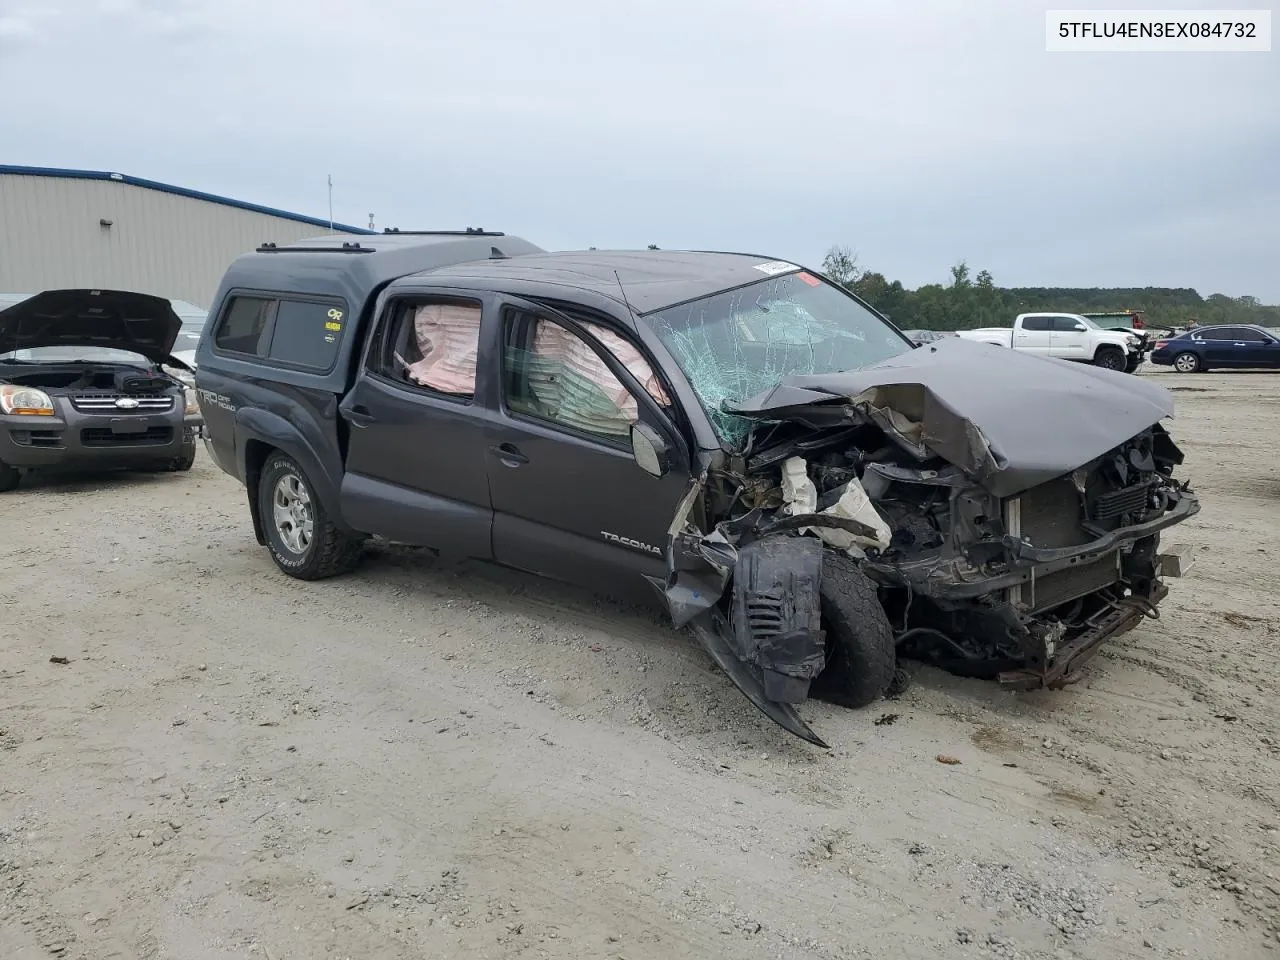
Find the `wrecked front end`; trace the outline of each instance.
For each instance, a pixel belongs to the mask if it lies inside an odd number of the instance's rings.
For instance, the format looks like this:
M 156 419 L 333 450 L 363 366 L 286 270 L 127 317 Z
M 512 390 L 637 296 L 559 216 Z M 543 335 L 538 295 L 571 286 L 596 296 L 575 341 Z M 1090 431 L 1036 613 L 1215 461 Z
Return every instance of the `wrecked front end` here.
M 898 654 L 1017 689 L 1061 686 L 1107 641 L 1158 614 L 1167 576 L 1179 576 L 1187 561 L 1159 548 L 1162 532 L 1199 512 L 1198 499 L 1174 474 L 1184 457 L 1159 421 L 1173 411 L 1167 397 L 1146 383 L 1133 388 L 1036 358 L 997 358 L 1004 383 L 982 382 L 990 351 L 975 354 L 968 346 L 926 348 L 901 361 L 857 373 L 793 379 L 773 392 L 727 409 L 753 423 L 742 452 L 716 465 L 692 488 L 672 526 L 664 593 L 677 625 L 690 624 L 703 644 L 755 704 L 795 735 L 822 744 L 794 710 L 833 661 L 833 638 L 824 617 L 823 551 L 844 553 L 873 584 Z

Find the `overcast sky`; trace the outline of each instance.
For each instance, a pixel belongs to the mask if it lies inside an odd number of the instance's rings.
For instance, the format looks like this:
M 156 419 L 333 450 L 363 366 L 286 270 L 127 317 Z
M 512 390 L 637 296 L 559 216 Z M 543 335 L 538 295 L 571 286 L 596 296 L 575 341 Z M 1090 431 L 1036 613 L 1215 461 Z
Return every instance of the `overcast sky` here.
M 1045 52 L 1045 10 L 1081 4 L 1014 0 L 646 0 L 642 3 L 578 0 L 0 0 L 0 162 L 119 171 L 322 217 L 327 215 L 327 174 L 334 178 L 334 216 L 347 223 L 423 228 L 474 225 L 516 233 L 548 248 L 663 246 L 744 250 L 816 264 L 833 243 L 856 249 L 860 263 L 909 285 L 946 281 L 949 265 L 963 258 L 1004 285 L 1186 286 L 1280 302 L 1280 54 L 1051 54 Z M 1197 0 L 1200 8 L 1248 5 Z

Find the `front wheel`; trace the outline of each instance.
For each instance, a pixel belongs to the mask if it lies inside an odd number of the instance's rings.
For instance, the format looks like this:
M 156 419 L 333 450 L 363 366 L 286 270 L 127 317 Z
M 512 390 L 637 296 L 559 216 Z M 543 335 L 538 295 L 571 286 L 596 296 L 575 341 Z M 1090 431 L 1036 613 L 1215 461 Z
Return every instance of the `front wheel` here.
M 1199 358 L 1196 354 L 1189 352 L 1184 352 L 1179 354 L 1174 358 L 1173 365 L 1176 371 L 1180 373 L 1194 373 L 1199 371 L 1201 367 L 1201 363 Z
M 827 665 L 814 682 L 814 691 L 817 697 L 839 705 L 854 708 L 865 707 L 884 695 L 893 681 L 896 669 L 896 644 L 891 626 L 880 602 L 875 585 L 848 554 L 829 550 L 824 552 L 821 587 L 821 616 L 826 633 Z
M 20 481 L 20 472 L 15 468 L 3 462 L 0 462 L 0 492 L 6 492 L 15 489 L 18 485 Z
M 328 517 L 301 467 L 290 457 L 277 453 L 267 459 L 260 476 L 258 491 L 258 510 L 272 559 L 283 572 L 298 579 L 317 580 L 343 573 L 354 567 L 359 558 L 362 542 L 338 529 Z
M 1103 348 L 1098 350 L 1093 363 L 1100 368 L 1117 371 L 1123 371 L 1127 362 L 1123 352 L 1115 348 Z

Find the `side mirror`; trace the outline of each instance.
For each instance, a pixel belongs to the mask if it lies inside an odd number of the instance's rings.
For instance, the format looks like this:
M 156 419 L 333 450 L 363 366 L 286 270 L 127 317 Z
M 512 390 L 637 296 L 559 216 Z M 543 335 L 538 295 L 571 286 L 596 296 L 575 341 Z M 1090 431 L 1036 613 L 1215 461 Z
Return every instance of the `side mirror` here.
M 642 422 L 637 422 L 631 426 L 630 438 L 633 456 L 637 464 L 647 473 L 656 478 L 664 477 L 670 469 L 670 448 L 666 441 L 654 428 Z
M 1086 332 L 1089 328 L 1084 324 L 1078 322 L 1074 325 L 1073 329 L 1078 332 Z

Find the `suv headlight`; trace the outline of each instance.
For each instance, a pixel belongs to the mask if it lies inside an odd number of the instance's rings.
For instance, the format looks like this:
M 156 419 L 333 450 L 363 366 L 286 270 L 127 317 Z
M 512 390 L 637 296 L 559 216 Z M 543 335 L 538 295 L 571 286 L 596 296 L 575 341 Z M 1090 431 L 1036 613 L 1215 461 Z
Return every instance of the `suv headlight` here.
M 197 395 L 194 387 L 188 387 L 183 389 L 185 403 L 184 412 L 184 416 L 191 416 L 200 415 L 201 411 L 198 401 Z
M 1139 346 L 1141 342 L 1140 338 L 1131 334 L 1126 335 L 1128 345 L 1132 348 Z
M 43 391 L 34 388 L 10 384 L 0 385 L 0 411 L 6 414 L 46 416 L 55 416 L 55 408 L 49 395 Z

